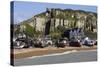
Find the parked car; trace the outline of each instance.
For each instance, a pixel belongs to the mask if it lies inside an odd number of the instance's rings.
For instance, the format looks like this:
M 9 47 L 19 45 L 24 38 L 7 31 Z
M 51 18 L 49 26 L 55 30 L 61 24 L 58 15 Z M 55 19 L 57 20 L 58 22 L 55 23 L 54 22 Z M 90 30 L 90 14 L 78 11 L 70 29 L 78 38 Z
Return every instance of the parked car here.
M 24 33 L 22 33 L 17 36 L 13 38 L 13 48 L 30 48 L 28 47 L 32 46 L 32 39 L 27 37 L 26 36 Z
M 68 40 L 64 38 L 60 38 L 62 39 L 58 39 L 55 44 L 57 46 L 55 47 L 60 47 L 65 48 L 63 47 L 67 46 L 68 42 Z
M 17 44 L 16 48 L 28 48 L 33 45 L 32 44 L 32 43 L 31 39 L 23 38 L 17 38 L 16 40 L 16 44 Z
M 43 47 L 41 41 L 37 39 L 34 39 L 33 42 L 34 47 Z
M 72 38 L 69 43 L 69 46 L 74 47 L 81 47 L 81 45 L 80 40 L 73 38 Z
M 83 45 L 88 46 L 90 47 L 94 45 L 94 40 L 89 39 L 91 38 L 86 37 L 83 41 Z
M 39 47 L 43 48 L 48 46 L 51 45 L 52 45 L 52 40 L 48 38 L 38 38 L 40 39 L 35 39 L 34 41 L 34 45 L 35 47 Z
M 52 38 L 45 38 L 44 41 L 45 39 L 46 43 L 48 46 L 53 44 L 52 40 L 50 39 Z

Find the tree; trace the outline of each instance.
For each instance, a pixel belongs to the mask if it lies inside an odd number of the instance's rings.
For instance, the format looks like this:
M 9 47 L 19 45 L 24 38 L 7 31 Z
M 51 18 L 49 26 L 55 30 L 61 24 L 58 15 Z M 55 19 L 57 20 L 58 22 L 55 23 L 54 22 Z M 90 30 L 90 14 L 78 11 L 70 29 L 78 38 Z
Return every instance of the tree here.
M 20 32 L 20 27 L 16 27 L 15 31 L 14 29 L 15 34 L 19 34 Z
M 26 35 L 30 37 L 34 37 L 34 35 L 35 31 L 33 27 L 26 23 L 24 24 L 26 28 L 25 29 L 24 31 Z
M 57 28 L 59 31 L 59 32 L 63 33 L 66 29 L 64 26 L 58 25 Z

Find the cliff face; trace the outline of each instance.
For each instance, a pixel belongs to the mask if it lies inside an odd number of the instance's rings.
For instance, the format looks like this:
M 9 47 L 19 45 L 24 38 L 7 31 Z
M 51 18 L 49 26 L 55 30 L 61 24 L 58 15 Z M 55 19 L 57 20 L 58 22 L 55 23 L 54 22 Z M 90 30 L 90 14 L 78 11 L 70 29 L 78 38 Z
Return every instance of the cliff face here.
M 67 9 L 53 9 L 55 8 L 51 9 L 52 12 L 51 29 L 53 29 L 53 27 L 56 27 L 60 25 L 65 27 L 66 28 L 76 28 L 74 27 L 84 28 L 86 30 L 94 31 L 92 30 L 97 29 L 97 13 L 89 12 L 81 10 L 77 10 Z M 31 26 L 35 28 L 35 29 L 39 31 L 43 31 L 45 27 L 45 23 L 47 18 L 46 16 L 46 12 L 47 11 L 43 12 L 34 16 L 31 18 L 22 22 L 21 24 L 26 23 L 27 23 Z

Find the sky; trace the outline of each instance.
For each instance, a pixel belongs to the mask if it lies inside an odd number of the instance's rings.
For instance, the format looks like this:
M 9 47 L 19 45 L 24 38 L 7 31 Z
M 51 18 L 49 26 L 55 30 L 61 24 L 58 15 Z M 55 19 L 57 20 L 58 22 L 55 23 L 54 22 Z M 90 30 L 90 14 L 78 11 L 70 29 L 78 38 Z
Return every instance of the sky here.
M 18 23 L 28 19 L 34 16 L 35 15 L 40 13 L 46 11 L 46 8 L 55 8 L 68 9 L 78 10 L 82 10 L 86 11 L 95 12 L 96 14 L 97 10 L 97 7 L 95 6 L 79 5 L 65 4 L 60 4 L 50 3 L 46 3 L 32 2 L 28 2 L 18 1 L 14 1 L 14 5 L 11 6 L 14 6 L 14 13 L 13 11 L 14 17 L 14 23 Z

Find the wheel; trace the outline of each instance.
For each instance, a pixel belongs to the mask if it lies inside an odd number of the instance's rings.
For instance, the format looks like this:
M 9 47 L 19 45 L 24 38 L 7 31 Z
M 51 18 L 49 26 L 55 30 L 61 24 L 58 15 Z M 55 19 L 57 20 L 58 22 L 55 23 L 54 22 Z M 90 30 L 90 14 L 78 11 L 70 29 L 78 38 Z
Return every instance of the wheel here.
M 21 42 L 20 46 L 18 47 L 23 48 L 27 47 L 25 42 Z

